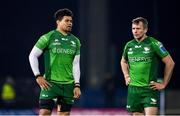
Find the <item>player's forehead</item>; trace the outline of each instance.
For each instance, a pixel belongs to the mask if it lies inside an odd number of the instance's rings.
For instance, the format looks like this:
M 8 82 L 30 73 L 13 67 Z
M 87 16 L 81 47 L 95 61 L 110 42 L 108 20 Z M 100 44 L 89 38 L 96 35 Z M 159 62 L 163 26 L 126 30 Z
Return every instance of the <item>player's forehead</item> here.
M 139 23 L 132 23 L 132 28 L 143 28 L 143 23 L 141 22 L 137 22 Z
M 62 20 L 67 20 L 70 21 L 68 20 L 72 21 L 73 20 L 71 16 L 63 16 Z

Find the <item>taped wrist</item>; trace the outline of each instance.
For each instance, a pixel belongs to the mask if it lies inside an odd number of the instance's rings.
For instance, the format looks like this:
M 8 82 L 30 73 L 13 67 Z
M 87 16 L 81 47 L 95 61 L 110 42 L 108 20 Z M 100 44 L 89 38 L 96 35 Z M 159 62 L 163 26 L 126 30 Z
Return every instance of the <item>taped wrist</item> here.
M 75 83 L 74 88 L 77 88 L 75 87 L 80 88 L 80 83 Z
M 39 74 L 35 76 L 36 80 L 39 76 L 44 76 L 40 74 Z

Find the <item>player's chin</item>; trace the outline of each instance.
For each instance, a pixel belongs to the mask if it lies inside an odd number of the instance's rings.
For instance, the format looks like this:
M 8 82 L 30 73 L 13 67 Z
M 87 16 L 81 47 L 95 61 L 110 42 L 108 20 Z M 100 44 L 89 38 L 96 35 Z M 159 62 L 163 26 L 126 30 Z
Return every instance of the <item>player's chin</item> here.
M 141 37 L 137 36 L 134 36 L 135 39 L 139 39 Z
M 68 33 L 72 31 L 70 30 L 66 30 L 67 33 L 68 31 Z
M 67 30 L 69 32 L 71 32 L 72 28 L 71 27 L 67 27 L 66 31 Z

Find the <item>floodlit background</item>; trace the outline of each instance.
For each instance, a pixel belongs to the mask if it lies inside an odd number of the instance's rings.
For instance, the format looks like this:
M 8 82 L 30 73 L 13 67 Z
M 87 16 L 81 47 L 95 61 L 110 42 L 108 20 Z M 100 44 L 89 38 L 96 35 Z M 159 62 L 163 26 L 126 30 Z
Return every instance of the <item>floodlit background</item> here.
M 38 98 L 40 89 L 37 84 L 31 70 L 28 59 L 28 56 L 33 46 L 41 35 L 56 28 L 53 16 L 55 11 L 61 8 L 68 8 L 72 10 L 74 14 L 74 24 L 72 33 L 79 37 L 82 45 L 81 50 L 81 83 L 82 95 L 80 100 L 75 102 L 73 113 L 75 114 L 79 111 L 83 114 L 87 114 L 91 113 L 98 114 L 98 111 L 102 113 L 103 112 L 111 115 L 116 114 L 127 114 L 125 109 L 126 101 L 127 87 L 125 86 L 123 77 L 119 63 L 125 43 L 132 39 L 131 28 L 131 20 L 139 16 L 147 18 L 149 22 L 149 28 L 148 35 L 158 38 L 170 53 L 175 61 L 176 65 L 172 78 L 166 90 L 161 93 L 161 114 L 180 114 L 180 87 L 180 78 L 179 64 L 180 60 L 179 51 L 180 47 L 179 40 L 179 26 L 180 22 L 179 15 L 179 4 L 178 0 L 96 0 L 8 0 L 4 1 L 1 1 L 0 8 L 0 71 L 0 114 L 36 114 L 38 110 Z M 40 58 L 41 70 L 43 73 L 43 57 Z M 4 90 L 8 90 L 10 94 L 8 97 L 4 95 Z M 14 89 L 13 91 L 7 83 L 10 83 Z

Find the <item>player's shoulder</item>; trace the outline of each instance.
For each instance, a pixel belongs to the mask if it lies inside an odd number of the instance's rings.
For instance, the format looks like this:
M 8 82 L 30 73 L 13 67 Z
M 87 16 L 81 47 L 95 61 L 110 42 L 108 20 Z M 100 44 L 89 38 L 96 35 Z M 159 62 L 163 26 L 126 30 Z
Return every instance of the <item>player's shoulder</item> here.
M 148 39 L 152 42 L 158 42 L 157 38 L 149 36 L 148 35 Z
M 71 36 L 76 39 L 80 39 L 78 37 L 71 33 L 70 32 L 70 36 Z
M 48 32 L 43 35 L 44 36 L 49 37 L 53 35 L 54 33 L 55 35 L 55 30 L 52 30 Z
M 126 43 L 126 46 L 132 45 L 135 41 L 135 39 L 133 39 L 129 41 Z
M 157 38 L 153 37 L 149 37 L 151 36 L 148 37 L 150 41 L 152 44 L 153 45 L 161 46 L 160 45 L 162 44 Z
M 70 33 L 71 38 L 75 40 L 76 41 L 80 41 L 80 39 L 76 36 L 74 34 Z
M 44 39 L 47 41 L 51 39 L 49 38 L 53 37 L 51 36 L 55 34 L 55 30 L 50 30 L 52 31 L 47 32 L 40 36 L 42 37 L 39 38 Z

